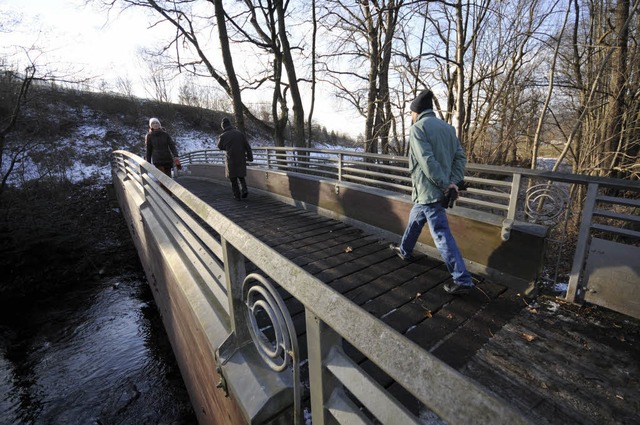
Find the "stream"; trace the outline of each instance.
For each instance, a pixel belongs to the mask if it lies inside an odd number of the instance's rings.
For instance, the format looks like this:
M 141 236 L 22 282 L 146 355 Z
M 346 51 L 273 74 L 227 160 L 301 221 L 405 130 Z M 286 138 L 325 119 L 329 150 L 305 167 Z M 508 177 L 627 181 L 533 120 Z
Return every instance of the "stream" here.
M 126 272 L 122 275 L 71 285 L 61 294 L 32 302 L 27 305 L 14 305 L 0 309 L 0 424 L 196 424 L 196 419 L 169 342 L 143 273 Z

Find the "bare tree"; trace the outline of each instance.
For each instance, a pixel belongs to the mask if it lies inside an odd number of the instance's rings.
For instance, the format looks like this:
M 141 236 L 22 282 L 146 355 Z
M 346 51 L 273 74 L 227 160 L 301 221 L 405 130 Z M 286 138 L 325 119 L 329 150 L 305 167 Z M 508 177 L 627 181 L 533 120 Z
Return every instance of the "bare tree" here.
M 640 2 L 636 0 L 631 4 L 617 4 L 614 9 L 607 0 L 587 2 L 588 13 L 581 13 L 583 4 L 578 0 L 574 2 L 575 17 L 570 52 L 562 64 L 565 78 L 572 83 L 565 88 L 565 92 L 575 101 L 569 104 L 574 108 L 574 118 L 567 134 L 564 146 L 555 167 L 568 155 L 573 162 L 575 171 L 612 176 L 638 178 L 638 106 L 626 99 L 638 99 L 638 79 L 632 76 L 638 69 L 637 42 L 633 54 L 629 55 L 628 47 L 631 40 L 637 38 L 639 28 L 633 16 L 637 14 Z
M 629 69 L 628 58 L 629 29 L 628 22 L 630 15 L 630 0 L 618 0 L 615 11 L 614 24 L 614 39 L 612 43 L 613 53 L 611 75 L 611 85 L 608 96 L 608 109 L 606 113 L 606 133 L 604 141 L 604 152 L 603 163 L 606 175 L 618 176 L 617 170 L 622 162 L 622 149 L 625 135 L 623 129 L 626 100 L 628 69 Z
M 538 153 L 543 126 L 549 106 L 551 102 L 554 90 L 556 69 L 556 65 L 560 48 L 562 44 L 562 40 L 570 14 L 571 8 L 571 0 L 567 1 L 566 13 L 561 27 L 560 32 L 556 38 L 556 46 L 553 54 L 549 72 L 549 80 L 547 94 L 545 101 L 540 114 L 534 135 L 533 146 L 531 158 L 531 169 L 535 169 L 537 163 Z
M 317 51 L 316 47 L 317 43 L 317 35 L 318 27 L 316 9 L 316 0 L 311 0 L 311 11 L 312 35 L 311 58 L 311 99 L 308 116 L 308 128 L 307 132 L 308 140 L 307 147 L 311 147 L 312 141 L 314 136 L 313 133 L 313 127 L 312 123 L 315 105 L 316 87 L 317 82 L 316 77 L 316 59 Z
M 291 44 L 289 33 L 287 29 L 291 19 L 288 9 L 292 3 L 279 0 L 267 0 L 255 3 L 249 0 L 244 0 L 244 10 L 239 10 L 238 16 L 230 21 L 234 27 L 239 41 L 248 42 L 256 49 L 256 53 L 260 56 L 265 53 L 271 56 L 269 69 L 265 68 L 258 79 L 254 78 L 252 85 L 259 87 L 270 83 L 273 87 L 272 102 L 272 112 L 274 124 L 274 138 L 277 146 L 284 145 L 286 127 L 289 122 L 289 99 L 292 105 L 293 117 L 291 125 L 293 145 L 297 147 L 305 147 L 304 127 L 305 123 L 304 110 L 299 82 L 297 74 L 297 66 L 293 53 L 300 48 Z
M 212 77 L 216 82 L 233 101 L 233 105 L 238 126 L 243 130 L 244 116 L 249 116 L 257 123 L 265 126 L 251 114 L 250 110 L 243 104 L 240 95 L 240 87 L 236 86 L 235 73 L 230 63 L 226 63 L 228 74 L 226 78 L 214 65 L 214 60 L 206 52 L 206 47 L 201 42 L 201 35 L 211 30 L 213 23 L 208 15 L 203 16 L 199 14 L 201 1 L 187 0 L 87 0 L 103 4 L 109 10 L 117 6 L 124 9 L 134 7 L 150 10 L 161 19 L 151 25 L 155 26 L 165 24 L 171 25 L 175 30 L 173 38 L 169 39 L 155 55 L 162 58 L 162 65 L 165 70 L 173 68 L 177 72 L 188 72 L 200 77 Z M 162 92 L 161 81 L 151 81 L 151 86 L 156 91 Z M 226 27 L 219 27 L 220 38 L 226 42 L 227 38 L 224 34 Z M 216 21 L 224 20 L 224 10 L 219 10 L 216 16 Z M 222 3 L 212 0 L 208 2 L 218 9 L 222 7 Z M 231 55 L 223 54 L 225 62 L 231 60 Z
M 171 80 L 172 76 L 169 73 L 166 66 L 163 61 L 162 57 L 146 50 L 143 54 L 145 63 L 149 72 L 147 76 L 143 78 L 143 85 L 146 92 L 151 98 L 161 103 L 168 103 L 171 99 L 170 91 L 171 87 Z
M 228 78 L 229 84 L 229 89 L 233 102 L 236 125 L 241 131 L 245 131 L 245 126 L 243 110 L 243 105 L 240 87 L 236 74 L 229 44 L 229 38 L 227 33 L 226 20 L 226 14 L 221 0 L 209 0 L 214 6 L 219 38 L 222 52 L 223 61 Z
M 115 83 L 116 88 L 120 93 L 129 98 L 133 98 L 134 96 L 133 82 L 127 77 L 119 76 Z
M 407 127 L 405 122 L 407 102 L 422 88 L 432 88 L 439 100 L 436 107 L 455 128 L 471 160 L 497 164 L 525 160 L 534 165 L 538 155 L 553 148 L 551 140 L 565 141 L 559 157 L 568 157 L 576 170 L 621 176 L 638 173 L 640 73 L 638 69 L 638 0 L 516 0 L 509 2 L 491 2 L 380 0 L 349 2 L 342 0 L 311 0 L 302 3 L 273 0 L 235 2 L 182 0 L 98 0 L 104 3 L 151 9 L 161 19 L 152 25 L 170 23 L 176 34 L 161 50 L 166 67 L 170 56 L 174 70 L 213 79 L 234 102 L 235 120 L 252 115 L 239 96 L 247 97 L 247 91 L 269 91 L 275 144 L 283 146 L 290 128 L 294 146 L 305 146 L 305 129 L 311 139 L 317 84 L 331 84 L 338 99 L 347 103 L 365 119 L 364 149 L 369 152 L 405 152 Z M 204 34 L 217 29 L 225 71 L 218 70 L 206 44 Z M 309 72 L 311 103 L 305 124 L 302 96 L 306 81 L 301 71 Z M 213 5 L 215 21 L 211 12 L 206 6 Z
M 337 40 L 334 45 L 341 45 L 340 51 L 327 52 L 322 56 L 329 62 L 325 63 L 328 80 L 338 92 L 338 96 L 352 104 L 365 118 L 365 152 L 389 152 L 389 135 L 394 115 L 391 103 L 389 82 L 390 76 L 390 67 L 394 51 L 394 37 L 404 0 L 366 0 L 358 2 L 357 6 L 351 5 L 339 0 L 331 0 L 324 3 L 323 23 L 325 31 Z
M 6 188 L 7 182 L 15 168 L 16 164 L 28 153 L 31 147 L 28 143 L 19 144 L 10 149 L 7 143 L 7 135 L 15 129 L 19 117 L 24 106 L 28 99 L 29 91 L 34 80 L 36 78 L 37 68 L 33 62 L 25 68 L 24 73 L 20 75 L 8 70 L 3 70 L 0 76 L 0 83 L 4 92 L 2 95 L 4 106 L 8 108 L 0 117 L 0 201 Z

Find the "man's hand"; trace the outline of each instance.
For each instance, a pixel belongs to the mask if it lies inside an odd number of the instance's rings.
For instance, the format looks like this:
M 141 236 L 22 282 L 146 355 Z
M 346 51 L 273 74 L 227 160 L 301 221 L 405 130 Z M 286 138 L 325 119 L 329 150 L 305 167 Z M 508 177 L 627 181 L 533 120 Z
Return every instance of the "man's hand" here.
M 455 202 L 459 196 L 459 188 L 455 183 L 450 183 L 450 184 L 444 193 L 444 197 L 441 203 L 443 208 L 452 208 Z

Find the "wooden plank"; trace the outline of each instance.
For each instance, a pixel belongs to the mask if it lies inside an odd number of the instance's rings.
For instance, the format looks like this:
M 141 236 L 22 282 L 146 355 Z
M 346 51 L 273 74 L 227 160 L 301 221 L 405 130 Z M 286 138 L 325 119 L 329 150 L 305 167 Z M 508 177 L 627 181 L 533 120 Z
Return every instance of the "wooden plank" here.
M 561 321 L 557 319 L 557 314 L 543 311 L 532 313 L 523 310 L 516 318 L 502 328 L 478 353 L 463 372 L 512 402 L 514 406 L 533 418 L 542 418 L 541 423 L 559 423 L 614 424 L 637 423 L 639 419 L 640 402 L 635 395 L 640 391 L 640 382 L 635 378 L 640 372 L 640 353 L 637 347 L 624 343 L 614 336 L 618 334 L 638 335 L 639 327 L 628 322 L 615 328 L 601 318 L 598 325 L 591 323 L 588 316 L 568 315 L 560 314 Z
M 342 250 L 334 256 L 310 263 L 304 266 L 305 270 L 315 275 L 321 280 L 325 282 L 329 282 L 368 266 L 361 261 L 357 262 L 360 258 L 382 249 L 375 238 L 371 237 L 366 237 L 357 241 L 351 245 L 352 251 L 348 252 Z
M 453 368 L 460 369 L 467 363 L 484 344 L 524 307 L 524 303 L 519 303 L 519 297 L 512 291 L 507 291 L 499 297 L 488 302 L 481 306 L 472 316 L 468 316 L 462 325 L 448 336 L 432 353 L 441 358 Z M 471 301 L 471 297 L 461 297 L 453 302 L 458 304 L 469 303 L 465 312 L 472 313 L 474 305 Z M 448 314 L 445 309 L 444 314 Z
M 391 268 L 390 272 L 362 287 L 356 288 L 344 294 L 347 298 L 360 305 L 375 316 L 379 316 L 412 300 L 420 292 L 426 292 L 431 288 L 430 279 L 419 278 L 439 265 L 438 261 L 427 259 L 423 261 L 402 264 L 402 260 L 395 258 L 392 264 L 402 266 L 398 269 Z

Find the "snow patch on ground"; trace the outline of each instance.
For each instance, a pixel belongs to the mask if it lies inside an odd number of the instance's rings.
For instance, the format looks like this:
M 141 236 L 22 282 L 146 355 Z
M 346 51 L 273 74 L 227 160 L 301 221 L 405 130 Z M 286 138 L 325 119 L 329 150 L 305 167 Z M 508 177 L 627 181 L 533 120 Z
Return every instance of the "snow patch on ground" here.
M 20 185 L 27 181 L 45 178 L 57 178 L 77 182 L 92 178 L 106 184 L 111 180 L 111 153 L 116 150 L 126 150 L 141 157 L 145 155 L 144 139 L 147 128 L 135 128 L 120 124 L 113 119 L 104 117 L 89 108 L 85 107 L 80 111 L 68 108 L 59 114 L 76 116 L 78 123 L 63 137 L 53 140 L 34 141 L 34 146 L 16 165 L 7 183 L 11 185 Z M 175 140 L 179 154 L 207 149 L 217 149 L 218 134 L 189 128 L 176 123 L 175 128 L 169 133 Z M 250 144 L 255 147 L 273 145 L 272 140 L 264 138 L 250 139 Z M 10 161 L 9 151 L 3 153 L 2 164 L 4 174 Z M 16 141 L 16 147 L 24 141 Z

